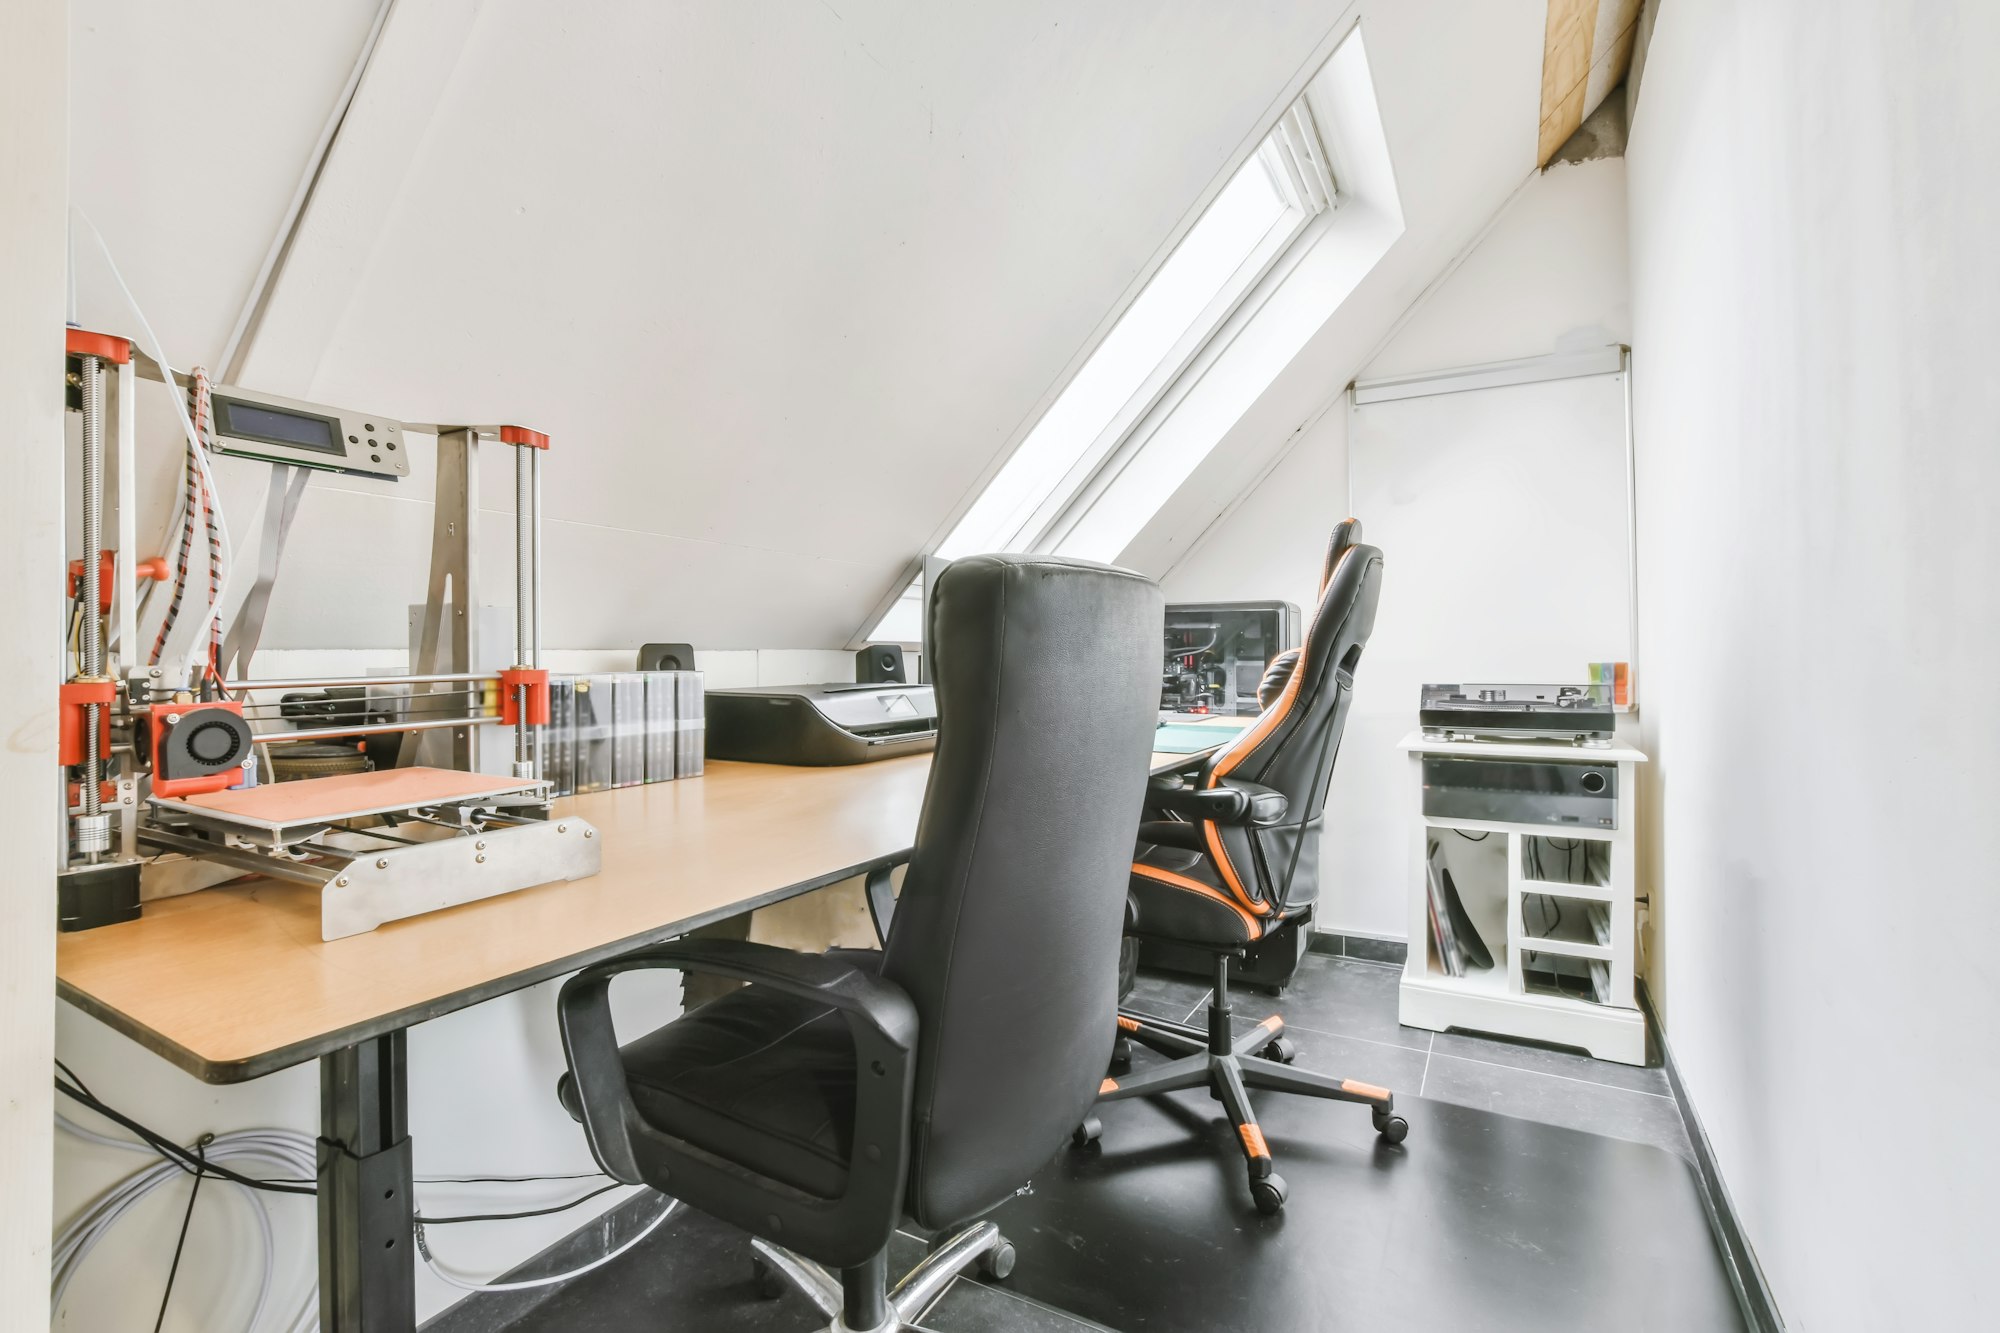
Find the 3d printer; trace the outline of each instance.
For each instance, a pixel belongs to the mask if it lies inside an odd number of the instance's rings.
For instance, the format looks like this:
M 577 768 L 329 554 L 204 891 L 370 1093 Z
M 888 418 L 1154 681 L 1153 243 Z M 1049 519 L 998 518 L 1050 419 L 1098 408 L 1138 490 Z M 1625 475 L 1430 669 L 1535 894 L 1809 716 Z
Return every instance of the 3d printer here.
M 65 364 L 68 407 L 80 417 L 80 521 L 72 529 L 66 625 L 71 671 L 59 698 L 59 759 L 68 796 L 57 890 L 60 928 L 81 930 L 138 916 L 141 872 L 166 874 L 192 861 L 318 887 L 323 938 L 334 939 L 421 912 L 596 872 L 602 856 L 594 828 L 578 817 L 552 818 L 550 787 L 541 770 L 551 691 L 540 657 L 540 468 L 548 437 L 518 426 L 412 427 L 437 436 L 437 487 L 429 591 L 418 651 L 407 676 L 260 680 L 249 677 L 284 539 L 309 475 L 323 470 L 398 481 L 409 474 L 404 424 L 384 416 L 305 403 L 175 373 L 121 337 L 68 328 Z M 515 467 L 516 625 L 514 665 L 495 672 L 473 670 L 473 627 L 447 607 L 476 606 L 477 448 L 483 435 L 513 447 Z M 174 398 L 186 445 L 169 552 L 141 562 L 136 534 L 136 374 L 164 383 Z M 227 453 L 272 465 L 258 577 L 231 617 L 225 615 L 232 548 L 209 455 Z M 363 754 L 372 738 L 448 732 L 451 768 L 416 767 L 414 744 Z M 511 773 L 476 772 L 479 732 L 493 724 L 513 728 Z M 299 780 L 258 784 L 302 760 Z M 383 689 L 401 692 L 384 712 Z

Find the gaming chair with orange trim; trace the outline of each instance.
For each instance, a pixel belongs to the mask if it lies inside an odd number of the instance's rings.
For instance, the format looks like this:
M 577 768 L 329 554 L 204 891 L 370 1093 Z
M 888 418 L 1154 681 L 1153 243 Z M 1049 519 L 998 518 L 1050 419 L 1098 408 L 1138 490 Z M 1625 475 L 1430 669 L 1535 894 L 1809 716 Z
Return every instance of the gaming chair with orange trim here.
M 1311 906 L 1318 896 L 1318 854 L 1325 799 L 1352 693 L 1353 675 L 1372 628 L 1381 584 L 1382 552 L 1360 542 L 1360 524 L 1351 518 L 1334 529 L 1325 563 L 1319 601 L 1301 649 L 1274 662 L 1259 695 L 1275 694 L 1250 729 L 1202 764 L 1188 779 L 1156 783 L 1148 798 L 1156 817 L 1142 825 L 1131 891 L 1130 933 L 1201 946 L 1247 945 Z
M 1397 1143 L 1408 1130 L 1386 1090 L 1288 1069 L 1293 1049 L 1275 1015 L 1239 1037 L 1231 1029 L 1228 986 L 1229 962 L 1277 927 L 1307 915 L 1318 896 L 1319 847 L 1325 800 L 1352 694 L 1355 671 L 1374 624 L 1384 555 L 1361 541 L 1360 523 L 1351 517 L 1334 528 L 1324 563 L 1318 603 L 1301 648 L 1272 662 L 1258 694 L 1263 710 L 1247 731 L 1186 774 L 1153 780 L 1128 895 L 1127 934 L 1213 952 L 1215 984 L 1206 1029 L 1129 1012 L 1121 1016 L 1121 1053 L 1132 1040 L 1180 1059 L 1134 1078 L 1106 1080 L 1100 1102 L 1208 1084 L 1231 1111 L 1248 1165 L 1253 1196 L 1262 1211 L 1275 1213 L 1284 1203 L 1284 1181 L 1272 1173 L 1269 1149 L 1248 1106 L 1246 1086 L 1369 1103 L 1378 1133 Z M 1078 1145 L 1094 1142 L 1102 1127 L 1094 1115 L 1076 1132 Z

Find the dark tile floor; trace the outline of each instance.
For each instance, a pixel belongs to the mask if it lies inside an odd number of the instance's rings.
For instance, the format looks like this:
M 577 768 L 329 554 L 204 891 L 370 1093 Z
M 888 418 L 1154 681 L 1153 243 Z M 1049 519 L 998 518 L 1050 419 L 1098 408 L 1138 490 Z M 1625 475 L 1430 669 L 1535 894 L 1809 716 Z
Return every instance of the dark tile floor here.
M 1396 1020 L 1397 967 L 1310 955 L 1282 998 L 1249 991 L 1233 998 L 1239 1025 L 1275 1011 L 1285 1014 L 1301 1066 L 1391 1087 L 1413 1126 L 1408 1146 L 1381 1146 L 1353 1107 L 1259 1093 L 1259 1110 L 1294 1195 L 1281 1218 L 1260 1219 L 1250 1207 L 1227 1131 L 1198 1093 L 1108 1108 L 1104 1150 L 1065 1154 L 996 1217 L 1021 1249 L 1021 1266 L 1005 1288 L 960 1279 L 923 1321 L 935 1333 L 1080 1333 L 1084 1330 L 1373 1326 L 1532 1329 L 1585 1326 L 1622 1308 L 1637 1329 L 1738 1327 L 1686 1164 L 1633 1143 L 1691 1155 L 1662 1070 L 1602 1064 L 1578 1053 L 1402 1027 Z M 433 1325 L 441 1331 L 576 1332 L 657 1326 L 803 1333 L 822 1326 L 801 1298 L 753 1299 L 745 1236 L 687 1210 L 639 1255 L 490 1320 L 461 1305 Z M 1198 1023 L 1209 989 L 1194 979 L 1146 974 L 1130 999 L 1134 1009 Z M 922 1247 L 906 1237 L 891 1256 L 893 1272 L 908 1271 Z M 1218 1263 L 1233 1277 L 1219 1283 L 1208 1273 Z

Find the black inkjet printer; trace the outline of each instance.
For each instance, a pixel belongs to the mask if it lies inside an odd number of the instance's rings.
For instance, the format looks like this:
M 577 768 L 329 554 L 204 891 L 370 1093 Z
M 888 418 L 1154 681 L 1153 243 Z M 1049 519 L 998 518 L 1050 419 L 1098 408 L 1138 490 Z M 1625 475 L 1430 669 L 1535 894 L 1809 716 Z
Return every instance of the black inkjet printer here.
M 824 684 L 706 690 L 706 754 L 711 759 L 816 766 L 856 764 L 932 750 L 937 736 L 937 714 L 933 690 L 929 685 L 828 683 Z

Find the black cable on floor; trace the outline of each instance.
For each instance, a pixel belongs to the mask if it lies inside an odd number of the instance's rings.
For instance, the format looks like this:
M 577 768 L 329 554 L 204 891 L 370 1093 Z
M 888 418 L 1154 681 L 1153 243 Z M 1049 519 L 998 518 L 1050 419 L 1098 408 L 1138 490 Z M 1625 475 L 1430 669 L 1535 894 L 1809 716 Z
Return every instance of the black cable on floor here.
M 606 1173 L 599 1171 L 577 1173 L 518 1176 L 466 1176 L 460 1177 L 432 1176 L 419 1179 L 418 1184 L 446 1184 L 521 1183 L 597 1179 L 604 1178 Z
M 215 1136 L 211 1134 L 204 1134 L 197 1142 L 195 1153 L 197 1167 L 181 1225 L 155 1324 L 154 1333 L 161 1333 L 166 1313 L 182 1256 L 200 1186 L 207 1172 L 205 1149 Z
M 422 1225 L 427 1226 L 522 1219 L 549 1215 L 569 1210 L 603 1194 L 622 1187 L 622 1183 L 615 1181 L 568 1202 L 539 1209 L 515 1212 L 444 1217 L 419 1216 L 417 1220 Z

